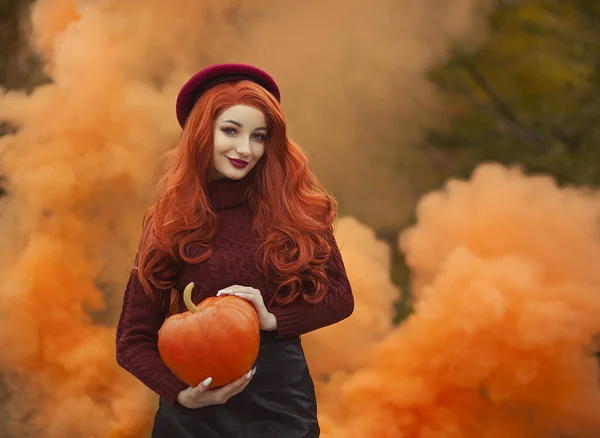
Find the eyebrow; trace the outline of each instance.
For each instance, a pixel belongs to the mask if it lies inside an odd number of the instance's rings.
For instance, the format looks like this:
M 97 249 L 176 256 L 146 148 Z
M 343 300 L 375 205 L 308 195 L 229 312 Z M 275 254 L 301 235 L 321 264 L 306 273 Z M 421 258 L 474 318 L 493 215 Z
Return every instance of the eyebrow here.
M 224 123 L 230 123 L 235 125 L 241 128 L 244 126 L 240 123 L 236 121 L 232 120 L 225 120 L 221 122 Z M 263 130 L 265 131 L 268 129 L 265 127 L 258 127 L 260 128 L 256 128 L 255 131 L 259 130 Z

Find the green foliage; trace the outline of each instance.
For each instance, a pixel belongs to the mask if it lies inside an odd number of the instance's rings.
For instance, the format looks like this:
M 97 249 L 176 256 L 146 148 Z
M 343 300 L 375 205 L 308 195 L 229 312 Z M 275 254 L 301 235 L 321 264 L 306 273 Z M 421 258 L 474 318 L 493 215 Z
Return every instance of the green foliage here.
M 429 129 L 420 149 L 433 170 L 430 188 L 438 187 L 451 177 L 467 178 L 478 164 L 484 161 L 495 161 L 507 164 L 520 164 L 527 171 L 554 175 L 560 183 L 600 186 L 600 2 L 585 0 L 497 0 L 495 9 L 488 17 L 488 39 L 472 52 L 456 46 L 444 63 L 429 73 L 429 78 L 441 94 L 444 114 L 443 122 Z M 394 242 L 391 278 L 402 288 L 403 297 L 397 304 L 397 322 L 401 321 L 411 313 L 410 273 Z
M 509 164 L 520 163 L 529 171 L 554 174 L 561 183 L 600 185 L 600 2 L 577 0 L 566 2 L 551 0 L 501 1 L 489 18 L 489 39 L 474 52 L 468 53 L 457 48 L 444 65 L 430 72 L 430 78 L 442 93 L 448 122 L 431 130 L 424 145 L 425 150 L 441 153 L 445 159 L 436 161 L 438 184 L 450 176 L 466 177 L 479 162 L 491 160 Z
M 29 38 L 25 31 L 27 27 L 29 8 L 34 0 L 0 0 L 0 87 L 7 89 L 18 89 L 31 90 L 37 86 L 48 81 L 42 70 L 42 61 L 32 49 Z M 4 134 L 0 126 L 0 136 Z
M 404 256 L 397 248 L 396 250 L 397 244 L 392 252 L 392 265 L 391 276 L 392 282 L 400 287 L 401 294 L 395 304 L 395 316 L 393 322 L 395 324 L 399 323 L 406 319 L 413 311 L 413 303 L 411 291 L 410 278 L 410 271 L 405 261 Z

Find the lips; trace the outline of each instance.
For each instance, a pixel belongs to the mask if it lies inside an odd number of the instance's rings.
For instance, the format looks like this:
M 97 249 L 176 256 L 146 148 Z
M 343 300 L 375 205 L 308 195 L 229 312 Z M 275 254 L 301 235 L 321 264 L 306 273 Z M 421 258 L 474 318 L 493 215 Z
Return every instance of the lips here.
M 248 164 L 248 162 L 243 160 L 238 159 L 234 159 L 227 157 L 231 164 L 235 167 L 240 169 L 246 167 Z

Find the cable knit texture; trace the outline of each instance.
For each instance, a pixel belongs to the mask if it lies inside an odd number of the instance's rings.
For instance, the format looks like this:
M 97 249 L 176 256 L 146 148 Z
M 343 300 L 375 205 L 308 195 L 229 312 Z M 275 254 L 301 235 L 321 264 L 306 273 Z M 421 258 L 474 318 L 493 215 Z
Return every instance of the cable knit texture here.
M 195 284 L 192 296 L 193 303 L 197 303 L 210 296 L 214 296 L 218 290 L 235 284 L 257 288 L 262 292 L 264 300 L 267 304 L 275 288 L 257 271 L 254 258 L 259 242 L 258 234 L 253 229 L 252 212 L 246 198 L 249 178 L 238 181 L 224 179 L 214 180 L 208 187 L 210 201 L 220 221 L 219 232 L 211 243 L 214 253 L 203 263 L 183 266 L 176 289 L 180 292 L 190 281 Z M 118 363 L 151 389 L 174 404 L 178 394 L 188 386 L 174 375 L 160 358 L 157 347 L 158 331 L 174 307 L 178 312 L 186 309 L 180 293 L 174 305 L 169 305 L 169 291 L 160 291 L 167 299 L 153 301 L 144 293 L 135 268 L 131 273 L 126 287 L 122 310 L 117 328 L 116 343 Z M 277 338 L 295 337 L 342 320 L 352 313 L 354 306 L 353 296 L 336 240 L 331 236 L 332 254 L 326 266 L 329 282 L 329 291 L 320 304 L 309 304 L 301 299 L 284 306 L 274 304 L 268 308 L 275 315 L 278 325 Z

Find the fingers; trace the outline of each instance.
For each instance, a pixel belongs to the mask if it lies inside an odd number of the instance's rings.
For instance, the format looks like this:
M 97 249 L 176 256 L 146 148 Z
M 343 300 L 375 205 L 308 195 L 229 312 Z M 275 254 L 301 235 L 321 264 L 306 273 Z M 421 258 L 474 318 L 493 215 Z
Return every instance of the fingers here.
M 198 408 L 207 404 L 203 402 L 209 396 L 208 387 L 212 381 L 211 376 L 194 387 L 189 387 L 180 393 L 177 398 L 177 401 L 184 406 L 191 409 Z
M 212 391 L 213 400 L 215 404 L 223 404 L 232 397 L 238 394 L 243 391 L 250 382 L 256 371 L 256 367 L 235 381 L 218 389 Z
M 254 288 L 243 286 L 236 285 L 223 289 L 219 290 L 216 295 L 218 296 L 231 295 L 244 299 L 252 305 L 258 314 L 261 330 L 275 330 L 277 327 L 277 323 L 275 317 L 269 313 L 261 293 L 260 290 Z
M 186 401 L 181 403 L 188 408 L 197 408 L 210 405 L 219 404 L 223 404 L 231 398 L 243 391 L 250 382 L 256 371 L 256 367 L 235 381 L 220 388 L 213 390 L 209 390 L 208 387 L 213 379 L 209 377 L 195 387 L 189 387 L 187 390 Z
M 254 296 L 261 296 L 261 292 L 257 289 L 245 286 L 234 285 L 224 289 L 219 290 L 216 295 L 218 296 L 223 295 L 234 295 L 238 293 L 245 293 L 250 294 Z
M 233 295 L 239 297 L 248 301 L 255 305 L 258 311 L 263 309 L 264 304 L 261 292 L 257 289 L 249 287 L 241 286 L 234 286 L 218 291 L 216 295 L 218 296 L 225 295 Z
M 208 390 L 208 386 L 210 385 L 212 381 L 212 377 L 208 377 L 208 378 L 201 382 L 195 387 L 191 387 L 191 395 L 195 397 L 207 391 Z
M 249 293 L 251 292 L 235 292 L 230 295 L 232 295 L 243 299 L 250 303 L 254 308 L 259 316 L 267 314 L 267 310 L 262 297 L 259 291 Z M 220 295 L 226 295 L 225 293 Z
M 233 295 L 244 299 L 253 303 L 254 304 L 260 304 L 262 301 L 262 297 L 258 296 L 258 298 L 255 294 L 244 292 L 237 292 L 233 294 Z

